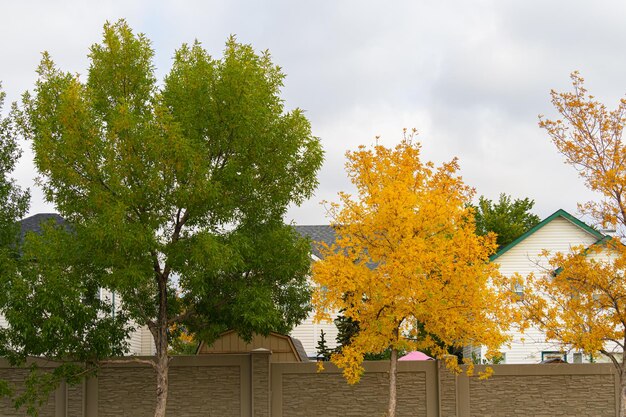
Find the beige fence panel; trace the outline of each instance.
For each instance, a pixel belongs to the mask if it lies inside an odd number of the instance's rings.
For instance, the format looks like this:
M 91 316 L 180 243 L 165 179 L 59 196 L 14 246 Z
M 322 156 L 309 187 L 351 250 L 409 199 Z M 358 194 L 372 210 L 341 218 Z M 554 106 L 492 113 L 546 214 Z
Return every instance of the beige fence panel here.
M 168 397 L 168 415 L 175 417 L 381 417 L 385 415 L 388 398 L 388 361 L 364 363 L 366 371 L 359 384 L 351 386 L 346 383 L 339 369 L 326 362 L 324 372 L 317 372 L 316 363 L 272 363 L 270 350 L 258 349 L 246 354 L 216 354 L 173 358 L 170 369 L 170 389 Z M 399 362 L 397 416 L 402 417 L 494 417 L 499 416 L 568 417 L 616 417 L 620 390 L 618 380 L 611 364 L 495 365 L 494 375 L 486 380 L 451 373 L 440 362 Z M 95 376 L 85 380 L 77 386 L 62 385 L 52 394 L 40 413 L 42 417 L 146 417 L 153 415 L 156 387 L 154 370 L 148 365 L 128 363 L 106 366 Z M 0 377 L 20 386 L 28 371 L 10 367 L 6 361 L 0 361 Z M 0 401 L 0 417 L 23 417 L 25 413 L 14 409 L 6 398 Z M 37 359 L 38 366 L 51 368 L 54 364 Z

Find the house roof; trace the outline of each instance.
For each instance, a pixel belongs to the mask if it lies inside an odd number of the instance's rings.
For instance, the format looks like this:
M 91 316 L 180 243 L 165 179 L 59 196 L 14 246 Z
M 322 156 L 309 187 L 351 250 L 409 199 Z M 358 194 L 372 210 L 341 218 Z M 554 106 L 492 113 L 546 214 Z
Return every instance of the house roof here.
M 335 230 L 329 225 L 297 225 L 293 228 L 303 237 L 311 239 L 311 248 L 313 255 L 320 259 L 324 256 L 320 253 L 321 243 L 325 243 L 329 246 L 335 242 L 336 238 Z
M 560 217 L 565 219 L 590 234 L 597 239 L 597 243 L 608 238 L 606 236 L 562 209 L 560 209 L 555 212 L 509 244 L 499 249 L 496 254 L 490 257 L 491 262 L 495 260 L 549 223 L 553 220 Z M 311 250 L 313 255 L 320 259 L 323 257 L 320 250 L 322 242 L 330 246 L 336 241 L 336 233 L 332 226 L 328 225 L 297 225 L 293 228 L 303 237 L 311 239 Z M 59 224 L 65 224 L 65 219 L 56 213 L 41 213 L 25 218 L 20 221 L 21 233 L 22 240 L 28 232 L 42 233 L 41 225 L 46 222 L 52 219 Z
M 329 225 L 298 225 L 293 228 L 303 237 L 311 239 L 311 250 L 314 255 L 321 259 L 322 255 L 320 251 L 320 243 L 325 243 L 330 246 L 335 242 L 336 236 L 334 229 Z M 42 233 L 42 225 L 52 219 L 58 224 L 65 224 L 65 219 L 60 215 L 56 213 L 39 213 L 20 220 L 20 236 L 22 241 L 28 232 Z
M 293 362 L 294 360 L 298 362 L 309 362 L 309 359 L 301 341 L 291 336 L 275 332 L 271 332 L 266 336 L 255 334 L 250 341 L 247 342 L 243 339 L 233 330 L 229 330 L 220 334 L 214 342 L 208 345 L 205 341 L 200 341 L 196 350 L 196 355 L 211 354 L 221 354 L 251 352 L 259 348 L 268 349 L 274 354 L 274 361 L 279 362 Z
M 607 238 L 606 236 L 562 209 L 560 209 L 542 221 L 512 242 L 499 249 L 495 254 L 490 257 L 491 262 L 495 260 L 519 244 L 527 238 L 545 226 L 556 218 L 563 218 L 585 231 L 597 239 L 596 243 L 600 242 Z
M 307 362 L 309 361 L 306 350 L 305 350 L 303 345 L 301 341 L 300 340 L 293 337 L 289 336 L 292 343 L 299 357 L 302 362 Z
M 65 224 L 65 219 L 56 213 L 40 213 L 25 218 L 20 221 L 20 237 L 22 241 L 28 232 L 41 233 L 42 231 L 41 225 L 53 219 L 57 224 Z

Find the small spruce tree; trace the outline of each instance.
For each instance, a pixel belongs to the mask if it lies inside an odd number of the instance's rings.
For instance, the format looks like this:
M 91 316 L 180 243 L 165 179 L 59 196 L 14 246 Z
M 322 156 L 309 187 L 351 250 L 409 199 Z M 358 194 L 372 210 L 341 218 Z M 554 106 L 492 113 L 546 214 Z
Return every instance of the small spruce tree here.
M 359 331 L 359 323 L 351 318 L 344 316 L 342 310 L 338 316 L 338 317 L 334 319 L 334 323 L 338 330 L 336 338 L 337 347 L 336 348 L 336 352 L 341 352 L 342 347 L 348 345 L 352 339 Z
M 317 347 L 317 356 L 318 360 L 326 361 L 330 360 L 330 358 L 331 354 L 332 356 L 333 350 L 328 347 L 325 337 L 325 334 L 323 330 L 321 330 L 320 335 L 320 339 L 318 340 Z

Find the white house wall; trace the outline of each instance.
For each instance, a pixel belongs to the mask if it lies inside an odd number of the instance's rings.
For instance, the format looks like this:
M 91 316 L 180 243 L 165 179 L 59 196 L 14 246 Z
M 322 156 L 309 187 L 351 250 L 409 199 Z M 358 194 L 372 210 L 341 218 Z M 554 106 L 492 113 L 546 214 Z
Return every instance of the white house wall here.
M 129 349 L 128 354 L 130 355 L 149 356 L 154 354 L 154 343 L 150 331 L 147 326 L 138 326 L 133 320 L 129 323 L 135 330 L 131 332 L 129 338 L 128 337 Z M 100 291 L 100 299 L 106 300 L 112 304 L 115 312 L 119 312 L 121 309 L 122 301 L 119 295 L 113 293 L 107 289 L 101 288 Z M 146 343 L 146 334 L 150 337 L 151 343 Z
M 156 352 L 156 348 L 154 343 L 154 339 L 150 331 L 147 326 L 142 326 L 138 332 L 140 336 L 141 342 L 141 346 L 140 350 L 138 354 L 144 356 L 153 356 Z
M 500 256 L 494 262 L 498 264 L 501 272 L 506 276 L 510 276 L 517 272 L 523 276 L 533 273 L 538 276 L 545 274 L 548 266 L 545 258 L 539 256 L 543 249 L 549 250 L 553 254 L 557 252 L 569 253 L 573 247 L 582 245 L 586 247 L 590 246 L 596 242 L 597 238 L 563 217 L 557 217 Z M 518 331 L 511 331 L 512 338 L 511 347 L 502 346 L 501 352 L 505 354 L 506 363 L 539 363 L 542 359 L 541 353 L 547 351 L 559 351 L 560 347 L 556 343 L 546 342 L 544 333 L 536 328 L 529 328 L 523 334 Z M 568 353 L 568 362 L 573 362 L 573 352 Z M 483 358 L 486 351 L 482 350 Z
M 539 273 L 544 272 L 537 264 L 539 261 L 541 266 L 546 267 L 547 263 L 538 256 L 545 249 L 550 250 L 553 254 L 557 252 L 570 252 L 571 248 L 582 245 L 588 247 L 596 242 L 597 238 L 562 217 L 557 217 L 495 260 L 494 262 L 500 265 L 500 271 L 505 275 L 510 276 L 516 272 L 524 276 L 532 272 Z
M 129 343 L 129 355 L 135 355 L 146 356 L 153 355 L 155 350 L 152 336 L 147 326 L 139 326 L 132 320 L 130 324 L 135 330 L 130 333 L 128 341 Z M 114 295 L 111 291 L 104 289 L 100 289 L 100 298 L 112 303 L 116 312 L 121 311 L 121 299 L 118 295 Z M 149 337 L 150 342 L 146 341 Z
M 336 311 L 330 314 L 331 321 L 323 321 L 317 324 L 314 320 L 315 311 L 312 311 L 304 321 L 297 326 L 291 331 L 290 336 L 299 340 L 302 344 L 309 358 L 313 358 L 317 356 L 317 345 L 321 335 L 321 331 L 324 331 L 324 336 L 328 347 L 333 349 L 337 346 L 336 339 L 338 332 L 337 328 L 333 321 L 338 315 Z M 313 263 L 321 259 L 312 253 L 311 258 Z M 308 284 L 314 287 L 315 283 L 308 277 Z
M 314 312 L 309 314 L 306 320 L 294 328 L 290 334 L 290 336 L 299 340 L 300 340 L 307 354 L 307 356 L 311 358 L 317 356 L 317 344 L 320 338 L 321 331 L 324 331 L 326 343 L 329 348 L 336 348 L 336 338 L 338 330 L 334 323 L 323 321 L 319 323 L 315 323 L 313 319 Z M 330 315 L 333 319 L 337 317 L 337 314 Z

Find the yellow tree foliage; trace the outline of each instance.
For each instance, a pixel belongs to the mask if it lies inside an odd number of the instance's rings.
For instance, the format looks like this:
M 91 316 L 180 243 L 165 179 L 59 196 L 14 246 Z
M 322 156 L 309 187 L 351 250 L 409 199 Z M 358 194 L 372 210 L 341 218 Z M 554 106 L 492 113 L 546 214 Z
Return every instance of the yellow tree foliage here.
M 178 323 L 175 323 L 170 325 L 168 330 L 168 334 L 170 338 L 170 343 L 168 349 L 168 353 L 171 355 L 190 355 L 195 354 L 199 343 L 196 340 L 195 335 L 184 326 Z
M 615 110 L 610 110 L 588 93 L 584 86 L 584 79 L 575 71 L 571 76 L 574 91 L 561 93 L 551 90 L 552 103 L 562 118 L 553 120 L 540 117 L 539 125 L 546 130 L 559 151 L 565 158 L 566 162 L 576 168 L 588 187 L 602 196 L 602 201 L 578 205 L 581 212 L 590 215 L 600 226 L 615 228 L 618 236 L 589 248 L 577 248 L 568 254 L 556 254 L 549 261 L 553 276 L 541 277 L 527 276 L 525 298 L 521 319 L 538 326 L 546 331 L 547 338 L 560 342 L 564 346 L 582 350 L 588 354 L 605 353 L 612 361 L 621 379 L 621 394 L 620 417 L 626 417 L 626 371 L 624 367 L 626 338 L 626 250 L 622 242 L 626 228 L 626 147 L 623 142 L 623 131 L 626 120 L 626 99 L 621 99 Z M 616 357 L 615 350 L 621 353 Z
M 437 168 L 430 162 L 425 163 L 420 160 L 420 145 L 405 134 L 404 140 L 393 149 L 378 145 L 370 149 L 362 146 L 356 151 L 347 153 L 346 172 L 358 191 L 355 196 L 339 193 L 340 203 L 329 204 L 329 216 L 337 234 L 336 243 L 323 249 L 324 258 L 313 265 L 313 279 L 317 285 L 313 300 L 319 319 L 328 318 L 328 312 L 341 310 L 345 316 L 359 322 L 360 331 L 343 350 L 330 359 L 343 370 L 348 383 L 357 383 L 363 371 L 362 364 L 365 352 L 381 352 L 391 348 L 390 397 L 389 416 L 393 416 L 395 405 L 395 362 L 398 350 L 428 349 L 441 357 L 446 355 L 448 346 L 486 345 L 493 357 L 506 339 L 503 326 L 508 320 L 498 320 L 506 310 L 502 303 L 503 295 L 494 290 L 500 279 L 496 266 L 489 263 L 489 257 L 496 249 L 495 235 L 476 236 L 473 210 L 468 205 L 474 192 L 457 173 L 459 167 L 456 159 Z M 455 358 L 447 363 L 458 370 Z
M 587 187 L 603 196 L 603 202 L 589 202 L 579 206 L 582 212 L 590 215 L 604 227 L 611 226 L 620 228 L 623 235 L 626 218 L 626 148 L 622 140 L 623 128 L 626 121 L 626 99 L 621 99 L 617 108 L 610 111 L 584 88 L 584 80 L 577 71 L 571 74 L 574 91 L 562 93 L 551 90 L 552 103 L 563 118 L 555 120 L 544 119 L 541 115 L 539 125 L 547 131 L 558 150 L 565 158 L 567 163 L 577 168 L 580 176 L 584 179 Z

